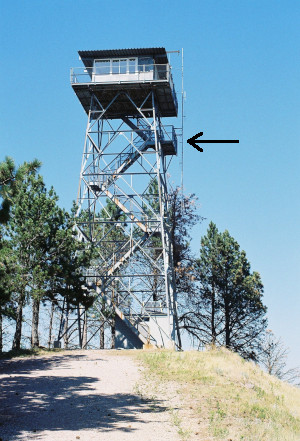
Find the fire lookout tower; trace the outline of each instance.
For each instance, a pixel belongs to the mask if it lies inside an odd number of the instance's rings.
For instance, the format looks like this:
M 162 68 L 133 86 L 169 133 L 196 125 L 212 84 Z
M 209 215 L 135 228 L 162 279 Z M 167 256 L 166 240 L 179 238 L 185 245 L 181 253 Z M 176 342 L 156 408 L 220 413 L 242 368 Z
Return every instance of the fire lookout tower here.
M 162 117 L 177 117 L 178 105 L 169 62 L 165 48 L 78 51 L 84 67 L 71 69 L 71 85 L 88 116 L 77 201 L 78 206 L 77 225 L 79 239 L 94 244 L 98 254 L 86 275 L 86 284 L 113 313 L 115 320 L 115 348 L 141 348 L 146 342 L 158 347 L 176 347 L 180 338 L 177 323 L 177 309 L 168 203 L 167 165 L 172 156 L 177 154 L 177 137 L 173 125 L 163 125 Z

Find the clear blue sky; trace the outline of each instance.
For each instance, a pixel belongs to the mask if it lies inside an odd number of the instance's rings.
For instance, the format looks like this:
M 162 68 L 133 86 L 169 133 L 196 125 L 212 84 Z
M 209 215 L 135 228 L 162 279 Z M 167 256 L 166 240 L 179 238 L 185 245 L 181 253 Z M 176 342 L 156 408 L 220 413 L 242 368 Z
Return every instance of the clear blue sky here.
M 53 185 L 60 197 L 60 203 L 68 209 L 76 195 L 86 122 L 86 117 L 69 83 L 69 67 L 81 65 L 76 50 L 163 46 L 170 50 L 185 49 L 185 88 L 187 96 L 185 111 L 185 140 L 201 130 L 207 139 L 239 139 L 241 144 L 204 146 L 204 153 L 199 153 L 185 143 L 185 192 L 196 192 L 199 199 L 199 213 L 207 219 L 194 230 L 193 249 L 198 250 L 201 235 L 205 234 L 209 221 L 213 220 L 221 230 L 228 229 L 247 253 L 253 269 L 260 272 L 265 286 L 265 302 L 268 307 L 269 326 L 291 348 L 290 365 L 300 364 L 299 344 L 300 326 L 299 263 L 300 259 L 299 220 L 299 139 L 300 96 L 299 79 L 300 2 L 292 1 L 237 0 L 157 1 L 46 0 L 8 1 L 0 2 L 1 74 L 0 161 L 8 154 L 19 163 L 36 157 L 43 162 L 42 172 L 48 186 Z M 180 183 L 178 167 L 174 166 L 173 181 Z M 180 61 L 174 54 L 172 59 L 178 67 Z

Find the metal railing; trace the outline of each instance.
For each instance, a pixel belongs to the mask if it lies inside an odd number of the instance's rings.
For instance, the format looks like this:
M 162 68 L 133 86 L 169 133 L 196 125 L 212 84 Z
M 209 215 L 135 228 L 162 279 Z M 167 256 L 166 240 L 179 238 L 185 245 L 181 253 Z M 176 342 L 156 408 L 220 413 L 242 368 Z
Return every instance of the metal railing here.
M 119 153 L 102 169 L 100 173 L 93 173 L 93 170 L 89 166 L 85 171 L 83 175 L 87 180 L 90 186 L 94 185 L 96 191 L 104 190 L 104 185 L 106 188 L 118 178 L 118 173 L 124 173 L 136 160 L 140 158 L 140 153 L 144 152 L 149 146 L 155 147 L 155 139 L 154 132 L 148 129 L 143 131 L 148 138 L 146 141 L 138 137 L 134 140 L 134 146 L 130 143 Z M 172 141 L 175 150 L 177 153 L 177 135 L 173 125 L 166 125 L 159 129 L 160 131 L 160 139 L 163 141 Z
M 134 83 L 139 82 L 146 83 L 155 81 L 168 82 L 172 91 L 173 98 L 178 109 L 178 103 L 171 71 L 171 66 L 168 64 L 144 64 L 142 65 L 138 65 L 137 68 L 127 67 L 123 71 L 121 65 L 118 70 L 108 66 L 100 67 L 79 67 L 71 68 L 70 73 L 70 81 L 72 85 L 79 84 L 86 84 L 125 83 Z
M 167 125 L 169 126 L 164 126 L 163 135 L 162 133 L 161 139 L 164 141 L 172 141 L 173 145 L 174 145 L 174 149 L 176 152 L 177 155 L 177 146 L 178 142 L 177 138 L 177 134 L 173 125 Z
M 158 301 L 151 301 L 143 302 L 142 308 L 141 309 L 141 313 L 150 313 L 159 314 L 166 313 L 166 305 L 160 300 Z
M 135 68 L 130 67 L 123 70 L 122 67 L 115 69 L 109 66 L 97 67 L 81 67 L 71 68 L 70 79 L 72 84 L 83 83 L 87 83 L 126 82 L 133 82 L 140 81 L 144 82 L 153 81 L 169 81 L 173 87 L 173 82 L 171 74 L 171 68 L 169 64 L 143 64 L 145 65 L 140 65 Z

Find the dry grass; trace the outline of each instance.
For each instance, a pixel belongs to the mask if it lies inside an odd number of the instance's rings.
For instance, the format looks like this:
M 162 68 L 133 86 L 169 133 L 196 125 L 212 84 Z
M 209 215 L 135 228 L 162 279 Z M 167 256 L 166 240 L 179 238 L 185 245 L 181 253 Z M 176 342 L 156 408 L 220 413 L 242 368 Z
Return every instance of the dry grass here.
M 148 374 L 157 379 L 159 383 L 168 383 L 178 391 L 182 407 L 188 409 L 190 418 L 186 429 L 191 429 L 191 439 L 196 434 L 196 440 L 266 441 L 300 441 L 300 389 L 285 383 L 263 372 L 259 367 L 224 349 L 218 350 L 214 349 L 203 352 L 188 351 L 181 353 L 166 351 L 139 352 L 138 357 L 147 367 Z

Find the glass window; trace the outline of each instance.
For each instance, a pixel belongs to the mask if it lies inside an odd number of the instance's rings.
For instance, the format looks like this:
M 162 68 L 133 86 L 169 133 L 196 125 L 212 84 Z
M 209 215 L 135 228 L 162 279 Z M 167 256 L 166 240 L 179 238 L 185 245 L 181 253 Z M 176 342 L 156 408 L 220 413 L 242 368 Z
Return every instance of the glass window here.
M 134 59 L 129 59 L 129 73 L 135 73 L 136 69 L 136 60 Z
M 121 59 L 120 62 L 120 74 L 126 74 L 127 70 L 127 59 Z
M 128 73 L 132 74 L 136 72 L 136 68 L 137 60 L 136 58 L 129 58 L 131 59 L 125 58 L 127 59 L 121 59 L 99 60 L 95 60 L 95 75 L 99 75 L 120 74 L 124 74 Z M 145 68 L 142 66 L 142 70 Z
M 146 57 L 142 58 L 139 58 L 138 62 L 139 66 L 139 71 L 141 72 L 145 71 L 146 72 L 152 71 L 153 69 L 153 59 L 150 57 Z
M 110 74 L 110 60 L 98 60 L 96 61 L 95 62 L 95 74 L 98 75 L 105 75 Z
M 162 80 L 163 79 L 167 79 L 167 66 L 165 65 L 156 65 L 156 72 L 157 78 Z
M 118 59 L 113 59 L 112 62 L 112 73 L 115 74 L 119 74 L 120 66 L 120 60 Z

